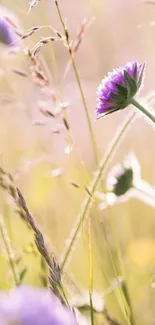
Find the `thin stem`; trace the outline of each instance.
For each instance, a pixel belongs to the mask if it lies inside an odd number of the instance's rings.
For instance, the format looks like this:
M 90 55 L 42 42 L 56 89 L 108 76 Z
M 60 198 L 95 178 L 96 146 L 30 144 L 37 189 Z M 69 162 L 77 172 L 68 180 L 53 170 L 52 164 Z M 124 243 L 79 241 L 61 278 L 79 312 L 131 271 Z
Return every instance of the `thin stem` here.
M 56 82 L 58 92 L 58 96 L 61 103 L 63 103 L 64 102 L 63 93 L 60 77 L 60 75 L 56 58 L 53 45 L 51 41 L 50 45 L 51 53 L 52 66 L 53 66 L 55 80 Z M 66 128 L 67 134 L 67 138 L 68 146 L 71 148 L 73 144 L 73 141 L 71 131 L 69 125 L 68 118 L 67 109 L 62 109 L 61 114 L 61 116 L 64 124 L 65 121 L 67 126 Z M 44 64 L 46 64 L 46 67 L 51 77 L 53 77 L 52 76 L 51 72 L 46 63 L 45 61 Z M 44 11 L 46 20 L 46 11 L 45 12 Z M 47 25 L 43 27 L 51 27 Z M 46 7 L 44 7 L 45 9 L 46 10 Z M 71 155 L 70 156 L 72 159 Z
M 73 228 L 69 237 L 69 242 L 63 254 L 62 260 L 61 263 L 61 268 L 64 269 L 68 260 L 70 256 L 76 240 L 80 232 L 82 225 L 86 218 L 92 203 L 93 196 L 101 179 L 103 172 L 106 168 L 110 160 L 113 156 L 118 146 L 128 127 L 133 120 L 136 115 L 136 113 L 132 113 L 132 115 L 129 115 L 125 121 L 118 130 L 116 134 L 112 140 L 110 146 L 109 144 L 108 149 L 103 158 L 101 161 L 100 166 L 97 172 L 92 181 L 90 188 L 90 194 L 84 199 L 82 210 L 76 221 L 75 225 Z
M 122 290 L 125 298 L 129 307 L 130 311 L 130 319 L 131 325 L 135 325 L 133 310 L 131 300 L 129 295 L 128 288 L 125 280 L 122 284 Z
M 67 44 L 69 53 L 72 63 L 75 75 L 78 85 L 85 112 L 88 124 L 89 130 L 91 137 L 92 142 L 94 151 L 94 155 L 96 160 L 97 163 L 98 161 L 98 151 L 96 142 L 94 134 L 93 129 L 89 115 L 88 109 L 85 96 L 84 93 L 80 79 L 80 78 L 75 61 L 72 51 L 69 38 L 69 34 L 66 26 L 62 15 L 60 9 L 59 5 L 57 0 L 55 0 L 55 3 L 59 17 L 60 20 L 63 28 L 66 39 Z
M 88 224 L 88 237 L 89 253 L 89 293 L 90 307 L 90 311 L 91 325 L 92 325 L 96 324 L 94 322 L 94 312 L 92 296 L 93 288 L 93 263 L 92 250 L 92 246 L 91 229 L 91 221 L 89 217 Z
M 155 115 L 148 109 L 143 106 L 133 98 L 133 99 L 130 100 L 131 105 L 132 104 L 137 108 L 146 116 L 154 123 L 155 123 Z
M 121 305 L 123 314 L 124 314 L 124 318 L 125 317 L 128 324 L 131 325 L 129 311 L 129 309 L 126 301 L 119 282 L 119 277 L 117 273 L 117 271 L 113 257 L 111 249 L 107 236 L 106 232 L 104 228 L 104 227 L 103 225 L 103 230 L 106 243 L 107 244 L 108 252 L 110 259 L 112 267 L 114 274 L 114 275 L 116 278 L 119 290 L 120 296 L 122 303 Z M 124 305 L 124 309 L 123 307 Z
M 123 261 L 121 247 L 120 248 L 120 243 L 118 237 L 116 227 L 113 223 L 114 218 L 108 217 L 108 218 L 110 225 L 110 226 L 114 240 L 114 244 L 116 248 L 117 253 L 119 262 L 121 269 L 121 270 L 123 277 L 123 282 L 125 282 L 125 287 L 127 291 L 126 280 L 126 272 Z M 130 319 L 131 325 L 132 325 L 136 324 L 134 322 L 133 310 L 130 299 L 128 292 L 128 290 L 126 295 L 124 295 L 129 308 L 130 310 Z M 124 293 L 124 288 L 121 287 L 121 290 L 123 291 L 123 295 Z M 109 209 L 109 206 L 108 207 Z
M 20 283 L 20 281 L 18 272 L 15 260 L 14 253 L 13 253 L 10 241 L 4 222 L 3 218 L 0 214 L 0 233 L 5 247 L 8 258 L 8 259 L 12 272 L 15 284 L 17 287 Z
M 83 101 L 83 105 L 84 107 L 87 120 L 90 133 L 93 146 L 95 158 L 96 160 L 97 163 L 98 161 L 98 151 L 96 142 L 94 134 L 93 129 L 89 115 L 89 114 L 86 101 L 82 86 L 78 72 L 74 58 L 73 54 L 72 53 L 71 51 L 70 54 L 73 66 L 77 81 L 81 95 L 82 101 Z
M 62 104 L 64 102 L 63 95 L 62 85 L 61 84 L 59 72 L 55 55 L 53 45 L 51 42 L 51 54 L 53 65 L 55 76 L 56 81 L 58 86 L 58 90 L 59 98 Z M 63 122 L 66 121 L 66 125 L 69 126 L 65 129 L 67 129 L 67 138 L 69 147 L 72 147 L 73 141 L 69 125 L 68 118 L 67 109 L 62 109 L 62 118 Z

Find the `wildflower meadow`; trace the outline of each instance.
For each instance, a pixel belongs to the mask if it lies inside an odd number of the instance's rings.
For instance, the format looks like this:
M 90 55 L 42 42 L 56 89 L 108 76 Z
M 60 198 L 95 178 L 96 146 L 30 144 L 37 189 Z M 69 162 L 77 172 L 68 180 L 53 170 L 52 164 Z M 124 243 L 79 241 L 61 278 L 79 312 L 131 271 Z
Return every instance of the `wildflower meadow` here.
M 155 166 L 154 162 L 155 136 L 155 1 L 134 0 L 47 0 L 0 0 L 0 7 L 0 325 L 155 325 Z

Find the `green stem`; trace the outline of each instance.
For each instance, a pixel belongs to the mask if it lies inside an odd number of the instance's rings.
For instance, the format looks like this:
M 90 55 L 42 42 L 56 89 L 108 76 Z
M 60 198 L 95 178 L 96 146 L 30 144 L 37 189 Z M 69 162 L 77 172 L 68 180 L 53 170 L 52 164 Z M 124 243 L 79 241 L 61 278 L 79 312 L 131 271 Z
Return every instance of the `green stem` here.
M 69 237 L 69 242 L 64 252 L 61 263 L 61 269 L 63 270 L 65 267 L 69 257 L 70 257 L 73 247 L 81 229 L 82 225 L 86 218 L 92 203 L 93 196 L 101 179 L 103 172 L 106 168 L 109 162 L 116 150 L 127 128 L 133 120 L 136 115 L 136 113 L 132 113 L 134 114 L 128 116 L 127 118 L 121 126 L 112 140 L 111 144 L 108 147 L 107 151 L 105 155 L 101 161 L 100 166 L 93 180 L 92 181 L 90 188 L 90 195 L 88 195 L 84 201 L 81 213 L 78 217 L 75 224 L 74 228 L 73 228 Z
M 114 244 L 116 248 L 116 251 L 117 253 L 120 266 L 122 275 L 123 275 L 123 282 L 125 282 L 125 286 L 126 286 L 126 272 L 123 261 L 121 249 L 120 244 L 117 233 L 116 225 L 113 224 L 114 220 L 114 218 L 111 218 L 111 215 L 108 219 L 110 224 L 110 226 L 114 240 Z M 133 310 L 130 299 L 129 294 L 128 295 L 124 295 L 129 309 L 129 316 L 131 325 L 135 325 L 134 320 L 133 314 Z M 122 290 L 122 286 L 121 287 L 121 291 L 123 291 L 123 295 L 124 294 L 124 290 Z M 124 288 L 126 288 L 127 291 L 127 287 Z
M 62 104 L 64 101 L 63 96 L 63 92 L 60 77 L 60 75 L 56 58 L 53 45 L 51 41 L 51 57 L 54 73 L 56 84 L 57 84 L 58 94 L 59 99 L 61 102 Z M 73 141 L 71 133 L 70 128 L 67 128 L 67 139 L 69 147 L 72 147 Z M 68 118 L 67 110 L 65 109 L 63 109 L 61 114 L 63 122 L 65 119 L 67 123 L 67 125 L 69 125 Z M 47 64 L 48 71 L 52 77 L 51 71 L 50 70 Z M 45 14 L 45 19 L 46 17 L 46 12 Z M 49 27 L 48 25 L 47 27 Z
M 92 246 L 91 229 L 91 221 L 89 217 L 88 224 L 88 238 L 89 254 L 89 295 L 90 307 L 90 311 L 91 325 L 92 325 L 96 324 L 94 322 L 94 310 L 92 297 L 93 289 L 93 261 Z
M 62 25 L 66 39 L 67 44 L 69 53 L 72 63 L 75 75 L 79 89 L 85 112 L 88 124 L 89 130 L 91 137 L 92 142 L 94 151 L 94 155 L 97 163 L 98 163 L 98 151 L 96 141 L 94 135 L 93 129 L 89 115 L 88 109 L 85 96 L 84 93 L 80 79 L 80 78 L 75 61 L 72 51 L 69 38 L 69 34 L 66 26 L 62 15 L 60 9 L 59 5 L 57 0 L 55 0 L 55 4 L 57 8 L 58 15 Z
M 131 325 L 135 325 L 134 315 L 133 313 L 133 309 L 131 301 L 129 294 L 127 285 L 125 279 L 122 285 L 122 290 L 127 303 L 130 310 L 130 321 Z
M 6 251 L 6 252 L 8 256 L 9 263 L 11 268 L 14 280 L 16 286 L 18 286 L 20 283 L 19 275 L 17 269 L 14 254 L 12 250 L 12 249 L 9 237 L 8 236 L 6 228 L 4 224 L 3 218 L 0 214 L 0 232 Z
M 130 100 L 131 105 L 132 104 L 137 108 L 146 116 L 154 123 L 155 123 L 155 115 L 148 109 L 143 106 L 133 98 L 133 99 Z
M 90 133 L 93 146 L 95 158 L 96 160 L 97 163 L 98 161 L 98 151 L 96 141 L 95 139 L 93 130 L 91 122 L 89 115 L 86 101 L 82 86 L 78 72 L 73 55 L 70 51 L 70 54 L 74 70 L 76 77 L 80 92 L 83 104 L 84 107 L 87 120 Z
M 121 300 L 122 302 L 121 307 L 124 317 L 125 317 L 128 324 L 128 325 L 132 325 L 131 321 L 130 323 L 130 318 L 128 305 L 123 294 L 122 289 L 119 282 L 119 278 L 115 264 L 113 257 L 112 251 L 107 237 L 106 231 L 103 225 L 103 230 L 106 243 L 107 244 L 108 252 L 111 263 L 115 278 L 116 278 L 117 282 L 120 295 Z

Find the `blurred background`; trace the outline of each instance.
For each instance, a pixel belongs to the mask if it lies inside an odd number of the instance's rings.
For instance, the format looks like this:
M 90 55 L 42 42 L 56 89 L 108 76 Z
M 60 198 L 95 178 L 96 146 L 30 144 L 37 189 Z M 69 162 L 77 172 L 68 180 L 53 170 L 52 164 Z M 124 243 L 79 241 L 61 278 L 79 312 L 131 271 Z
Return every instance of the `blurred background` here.
M 45 88 L 35 83 L 32 74 L 32 62 L 24 50 L 33 48 L 40 39 L 55 34 L 48 28 L 43 28 L 21 42 L 21 51 L 13 55 L 7 53 L 2 45 L 0 51 L 0 164 L 3 169 L 13 175 L 15 182 L 20 188 L 25 197 L 30 210 L 35 217 L 40 227 L 47 237 L 47 243 L 50 249 L 59 258 L 62 253 L 67 238 L 79 213 L 86 194 L 84 187 L 89 185 L 97 166 L 92 148 L 92 144 L 84 109 L 74 72 L 69 63 L 69 55 L 67 49 L 61 41 L 44 45 L 36 57 L 49 81 L 50 97 Z M 155 5 L 138 0 L 81 0 L 77 1 L 60 0 L 59 4 L 68 28 L 70 39 L 75 40 L 84 18 L 94 18 L 86 32 L 75 56 L 77 66 L 84 92 L 99 152 L 100 158 L 103 156 L 117 128 L 132 107 L 96 121 L 95 109 L 96 103 L 96 90 L 103 77 L 111 70 L 132 60 L 146 63 L 144 86 L 140 94 L 142 100 L 155 89 Z M 110 243 L 118 274 L 122 275 L 118 259 L 116 246 L 108 222 L 112 221 L 121 250 L 128 287 L 137 325 L 155 324 L 155 292 L 152 285 L 155 272 L 155 213 L 153 208 L 138 199 L 131 199 L 100 212 L 97 204 L 92 207 L 90 214 L 92 222 L 94 273 L 94 290 L 105 292 L 115 278 L 105 237 L 105 229 Z M 19 267 L 28 267 L 23 282 L 42 286 L 40 258 L 36 251 L 32 234 L 10 203 L 7 193 L 1 190 L 0 203 L 0 213 L 3 215 L 16 256 L 20 258 Z M 123 161 L 125 155 L 130 151 L 134 151 L 141 166 L 143 178 L 155 187 L 154 148 L 154 130 L 142 119 L 138 118 L 131 126 L 110 164 L 109 169 L 117 163 Z M 34 26 L 49 25 L 63 33 L 54 2 L 49 0 L 43 0 L 27 14 L 29 5 L 28 0 L 19 1 L 4 0 L 0 4 L 16 14 L 22 33 Z M 80 288 L 88 289 L 89 283 L 88 236 L 86 222 L 67 269 L 68 283 L 75 292 Z M 10 287 L 13 279 L 1 246 L 1 257 L 0 288 Z M 121 312 L 115 297 L 113 293 L 105 298 L 106 305 L 115 317 L 123 323 Z M 62 114 L 66 114 L 70 128 L 69 132 L 65 127 L 62 118 Z M 80 188 L 72 187 L 71 182 L 80 183 Z M 14 70 L 23 71 L 25 76 L 15 73 Z M 45 111 L 51 111 L 56 117 L 49 116 Z M 70 282 L 69 277 L 74 278 L 76 285 Z

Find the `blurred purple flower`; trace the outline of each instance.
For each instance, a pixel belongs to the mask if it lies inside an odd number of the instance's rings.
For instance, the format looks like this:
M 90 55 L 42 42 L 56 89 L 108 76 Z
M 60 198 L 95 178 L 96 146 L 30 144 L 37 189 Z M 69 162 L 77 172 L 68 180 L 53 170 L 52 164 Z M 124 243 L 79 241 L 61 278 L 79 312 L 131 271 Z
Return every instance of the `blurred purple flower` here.
M 12 51 L 10 52 L 16 53 L 20 48 L 21 43 L 20 40 L 21 31 L 19 23 L 18 18 L 12 11 L 8 10 L 8 8 L 1 6 L 0 7 L 0 43 L 5 44 L 8 50 L 9 48 L 9 52 Z
M 97 93 L 98 101 L 96 109 L 97 117 L 103 116 L 111 113 L 118 110 L 123 109 L 130 104 L 130 100 L 132 99 L 139 89 L 141 85 L 142 81 L 143 74 L 144 68 L 144 64 L 140 64 L 136 61 L 132 61 L 122 68 L 118 68 L 111 73 L 109 73 L 107 77 L 103 79 L 98 89 Z
M 77 325 L 77 322 L 73 313 L 68 307 L 63 306 L 57 298 L 47 289 L 37 289 L 29 287 L 18 287 L 13 290 L 9 293 L 0 293 L 0 324 L 3 325 L 65 325 Z
M 14 40 L 14 33 L 11 28 L 7 21 L 6 20 L 1 18 L 0 21 L 0 42 L 4 44 L 9 46 L 13 46 L 14 42 L 15 38 Z

